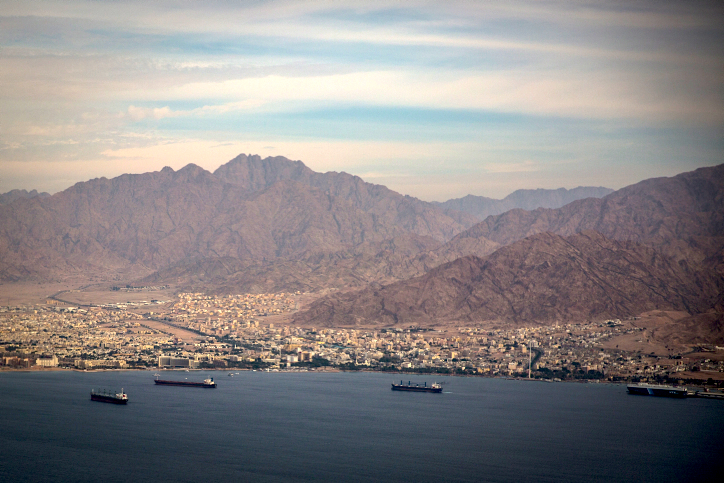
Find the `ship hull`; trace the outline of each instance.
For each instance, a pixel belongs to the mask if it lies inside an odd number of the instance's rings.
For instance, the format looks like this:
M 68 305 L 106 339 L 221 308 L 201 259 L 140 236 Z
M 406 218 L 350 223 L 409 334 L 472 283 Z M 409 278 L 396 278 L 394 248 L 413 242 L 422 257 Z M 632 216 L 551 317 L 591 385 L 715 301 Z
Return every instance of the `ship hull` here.
M 123 399 L 108 395 L 91 394 L 91 401 L 103 402 L 107 403 L 123 405 L 127 404 L 128 399 Z
M 180 386 L 187 387 L 215 388 L 216 388 L 216 383 L 206 384 L 208 383 L 198 382 L 176 381 L 158 380 L 153 381 L 158 385 Z
M 634 385 L 632 386 L 627 386 L 628 393 L 634 395 L 641 395 L 661 397 L 680 398 L 684 398 L 689 397 L 686 388 L 677 388 L 670 386 L 638 386 Z
M 392 390 L 395 391 L 421 392 L 439 393 L 443 392 L 441 387 L 420 386 L 404 385 L 400 385 L 392 384 Z

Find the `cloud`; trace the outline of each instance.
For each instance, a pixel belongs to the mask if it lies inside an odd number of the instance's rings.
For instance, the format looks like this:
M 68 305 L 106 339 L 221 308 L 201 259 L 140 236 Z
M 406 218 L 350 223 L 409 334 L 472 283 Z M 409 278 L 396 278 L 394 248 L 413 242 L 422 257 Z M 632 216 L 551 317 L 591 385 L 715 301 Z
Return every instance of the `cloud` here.
M 128 107 L 127 115 L 133 120 L 137 121 L 149 118 L 159 120 L 164 118 L 175 117 L 183 114 L 179 112 L 173 112 L 168 106 L 160 108 L 149 108 L 137 107 L 132 105 Z
M 724 105 L 722 98 L 722 6 L 714 3 L 511 1 L 396 2 L 320 1 L 194 2 L 71 1 L 5 2 L 0 13 L 0 180 L 21 179 L 17 170 L 8 179 L 6 166 L 69 164 L 69 168 L 27 171 L 48 181 L 55 171 L 59 180 L 101 172 L 108 176 L 124 171 L 195 163 L 211 167 L 244 151 L 302 159 L 314 169 L 364 173 L 414 194 L 445 191 L 433 187 L 435 177 L 461 176 L 444 182 L 452 191 L 480 172 L 502 184 L 568 177 L 585 178 L 590 170 L 611 178 L 655 176 L 666 170 L 679 171 L 721 160 Z
M 173 110 L 168 106 L 157 108 L 129 106 L 127 112 L 122 114 L 122 117 L 127 117 L 134 121 L 139 121 L 147 119 L 161 120 L 166 118 L 187 117 L 200 117 L 226 114 L 231 112 L 251 109 L 262 106 L 264 101 L 252 100 L 230 102 L 217 105 L 208 105 L 189 110 Z
M 280 106 L 294 107 L 296 103 L 403 106 L 436 109 L 472 109 L 579 118 L 629 118 L 654 122 L 676 120 L 688 122 L 722 123 L 724 116 L 715 92 L 672 92 L 678 83 L 675 78 L 671 85 L 656 84 L 656 74 L 589 71 L 584 68 L 563 68 L 559 70 L 532 72 L 526 69 L 487 73 L 456 72 L 433 76 L 423 71 L 372 71 L 333 75 L 296 77 L 270 76 L 210 83 L 192 83 L 170 89 L 164 95 L 171 99 L 190 99 L 217 96 L 242 99 L 243 107 Z M 220 113 L 227 111 L 225 105 L 206 109 Z M 158 93 L 145 93 L 152 98 Z
M 648 122 L 667 121 L 722 123 L 724 104 L 721 99 L 721 53 L 707 46 L 705 32 L 718 32 L 706 10 L 686 9 L 643 3 L 634 8 L 552 2 L 543 5 L 524 2 L 453 2 L 444 6 L 425 3 L 405 8 L 394 2 L 376 2 L 362 7 L 353 2 L 260 2 L 241 6 L 231 3 L 209 5 L 189 3 L 171 9 L 164 3 L 70 2 L 61 6 L 48 1 L 35 5 L 13 5 L 6 11 L 2 26 L 15 24 L 7 15 L 30 15 L 47 20 L 43 24 L 23 23 L 12 40 L 1 56 L 4 66 L 0 78 L 7 96 L 26 99 L 64 99 L 79 102 L 115 101 L 130 106 L 126 114 L 130 120 L 219 115 L 241 109 L 296 105 L 290 103 L 330 103 L 411 106 L 441 109 L 467 108 L 570 117 L 635 118 Z M 436 68 L 418 60 L 435 48 L 441 57 L 487 60 L 483 66 Z M 639 33 L 645 31 L 703 31 L 700 44 L 677 37 Z M 169 107 L 171 101 L 192 100 L 207 106 L 191 113 Z M 49 21 L 57 25 L 58 43 L 40 42 Z M 343 67 L 333 52 L 350 51 Z M 327 72 L 310 75 L 312 65 Z M 382 21 L 389 14 L 393 21 Z

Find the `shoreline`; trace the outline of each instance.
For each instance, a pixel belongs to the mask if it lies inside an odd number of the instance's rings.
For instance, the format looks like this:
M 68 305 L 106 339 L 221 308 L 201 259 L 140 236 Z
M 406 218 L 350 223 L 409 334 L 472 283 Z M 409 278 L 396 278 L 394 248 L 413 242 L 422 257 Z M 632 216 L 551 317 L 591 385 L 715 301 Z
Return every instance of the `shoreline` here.
M 550 379 L 503 376 L 493 376 L 478 374 L 411 373 L 391 371 L 357 370 L 332 369 L 320 370 L 314 370 L 310 369 L 304 370 L 272 369 L 268 371 L 264 369 L 232 368 L 220 369 L 176 369 L 147 368 L 141 369 L 113 369 L 109 368 L 95 369 L 60 368 L 41 368 L 37 367 L 29 368 L 13 369 L 2 367 L 0 373 L 45 372 L 70 372 L 91 373 L 114 372 L 139 372 L 143 371 L 150 372 L 178 372 L 182 373 L 205 372 L 265 372 L 288 373 L 306 373 L 310 372 L 319 373 L 375 373 L 399 376 L 404 375 L 409 378 L 431 376 L 502 379 L 523 382 L 567 383 L 588 384 L 607 384 L 616 385 L 639 384 L 660 384 L 676 386 L 689 386 L 708 387 L 705 383 L 693 381 L 702 381 L 705 379 L 682 379 L 684 384 L 668 383 L 621 381 L 616 381 L 589 379 L 556 380 Z

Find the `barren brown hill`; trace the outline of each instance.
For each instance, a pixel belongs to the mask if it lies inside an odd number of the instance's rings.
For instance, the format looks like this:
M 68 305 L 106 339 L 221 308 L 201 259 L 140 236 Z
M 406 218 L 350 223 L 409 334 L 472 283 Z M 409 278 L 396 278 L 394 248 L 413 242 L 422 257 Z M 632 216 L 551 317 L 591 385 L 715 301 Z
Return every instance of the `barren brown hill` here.
M 312 172 L 301 163 L 279 158 L 263 160 L 240 157 L 221 167 L 215 175 L 192 164 L 178 171 L 166 167 L 159 172 L 96 179 L 81 183 L 51 197 L 23 199 L 0 207 L 0 281 L 61 278 L 69 273 L 110 276 L 131 271 L 139 277 L 188 259 L 225 258 L 261 262 L 308 259 L 322 254 L 353 253 L 356 248 L 410 234 L 443 240 L 467 227 L 434 206 L 342 173 L 321 174 Z M 324 185 L 325 178 L 330 177 L 326 191 L 312 185 Z M 238 173 L 245 167 L 246 178 Z
M 724 312 L 721 310 L 712 310 L 705 313 L 689 316 L 670 324 L 652 330 L 651 337 L 656 340 L 675 345 L 716 344 L 721 344 L 724 340 Z
M 317 188 L 330 195 L 350 202 L 357 208 L 372 214 L 376 222 L 383 225 L 394 225 L 408 232 L 423 236 L 428 236 L 442 242 L 446 241 L 479 221 L 475 216 L 445 207 L 438 207 L 433 204 L 397 193 L 384 186 L 366 182 L 357 176 L 338 172 L 317 173 L 307 167 L 300 161 L 292 161 L 283 157 L 271 157 L 263 159 L 256 155 L 242 154 L 215 170 L 214 175 L 227 182 L 235 184 L 248 191 L 256 191 L 264 189 L 281 180 L 291 180 Z
M 706 312 L 715 305 L 724 287 L 723 277 L 713 271 L 703 272 L 691 269 L 685 261 L 678 262 L 649 247 L 630 242 L 613 241 L 596 232 L 588 231 L 565 238 L 549 233 L 538 234 L 500 249 L 486 258 L 468 256 L 440 266 L 420 277 L 395 283 L 381 288 L 328 296 L 314 303 L 308 310 L 297 315 L 296 320 L 300 323 L 322 326 L 380 326 L 441 325 L 446 323 L 481 324 L 491 326 L 544 324 L 558 321 L 573 322 L 632 316 L 648 310 L 680 310 L 693 314 Z
M 181 291 L 211 291 L 216 293 L 263 292 L 290 292 L 294 291 L 313 292 L 331 288 L 365 287 L 371 284 L 387 284 L 401 279 L 405 273 L 418 270 L 409 266 L 419 252 L 434 250 L 440 243 L 433 239 L 412 234 L 406 234 L 380 242 L 366 242 L 348 250 L 318 254 L 298 259 L 280 259 L 264 261 L 246 260 L 230 257 L 187 259 L 162 269 L 143 279 L 135 281 L 133 285 L 148 285 L 171 284 Z
M 420 275 L 435 267 L 468 255 L 485 257 L 501 247 L 533 234 L 547 231 L 567 235 L 590 229 L 604 232 L 609 238 L 638 241 L 650 245 L 678 259 L 686 259 L 691 263 L 704 266 L 718 266 L 724 274 L 724 230 L 722 226 L 722 167 L 716 167 L 683 174 L 673 178 L 652 179 L 623 189 L 602 199 L 591 198 L 574 202 L 559 209 L 539 209 L 532 211 L 515 209 L 498 216 L 491 217 L 456 236 L 448 242 L 434 249 L 423 252 L 396 270 L 397 278 L 402 279 Z
M 724 164 L 715 167 L 699 169 L 669 178 L 654 178 L 623 188 L 601 199 L 591 198 L 576 201 L 557 209 L 512 210 L 497 216 L 492 216 L 458 235 L 437 251 L 435 256 L 444 261 L 471 254 L 486 255 L 498 246 L 507 245 L 537 233 L 550 232 L 565 236 L 587 230 L 595 230 L 612 239 L 634 241 L 647 244 L 675 257 L 688 259 L 690 263 L 700 263 L 707 258 L 720 256 L 724 247 Z

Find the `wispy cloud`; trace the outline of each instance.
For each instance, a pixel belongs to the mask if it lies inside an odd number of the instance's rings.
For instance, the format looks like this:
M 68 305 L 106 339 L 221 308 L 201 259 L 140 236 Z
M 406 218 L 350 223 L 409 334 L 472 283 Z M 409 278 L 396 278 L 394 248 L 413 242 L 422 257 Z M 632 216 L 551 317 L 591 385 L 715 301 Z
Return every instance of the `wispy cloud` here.
M 127 117 L 134 121 L 149 119 L 159 120 L 167 118 L 184 117 L 200 117 L 226 114 L 230 112 L 248 110 L 261 106 L 265 102 L 258 100 L 251 100 L 231 102 L 218 105 L 208 105 L 189 110 L 172 110 L 168 105 L 160 108 L 138 107 L 133 105 L 129 106 L 127 112 L 121 114 L 121 117 Z
M 351 1 L 167 2 L 62 1 L 6 2 L 0 10 L 0 189 L 45 188 L 41 185 L 19 185 L 23 163 L 97 162 L 96 172 L 112 173 L 135 166 L 128 160 L 143 159 L 146 166 L 171 165 L 189 157 L 177 148 L 191 142 L 208 156 L 231 156 L 232 149 L 295 157 L 320 168 L 353 171 L 403 186 L 421 196 L 433 177 L 465 171 L 466 175 L 515 180 L 528 176 L 584 178 L 588 169 L 608 178 L 611 185 L 627 174 L 632 178 L 721 162 L 724 115 L 722 55 L 724 6 L 714 3 L 520 1 L 442 2 Z M 461 179 L 440 184 L 456 190 Z M 78 180 L 90 173 L 85 167 L 77 172 Z

